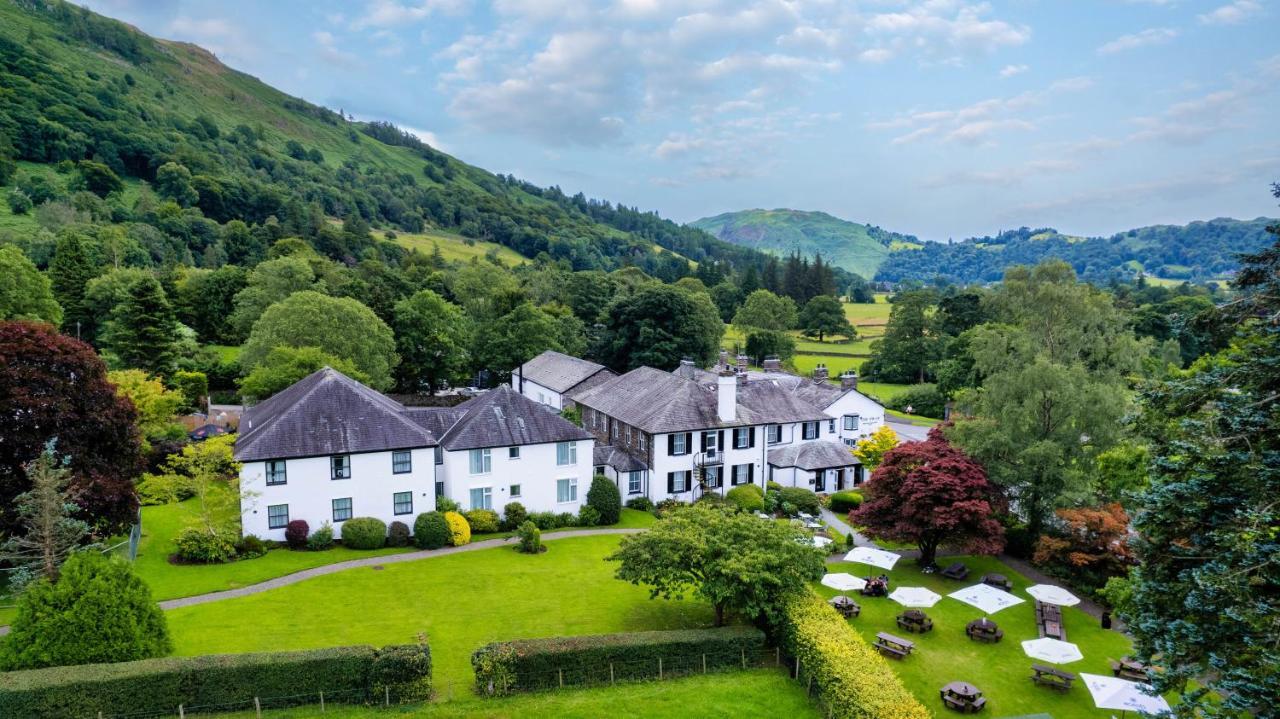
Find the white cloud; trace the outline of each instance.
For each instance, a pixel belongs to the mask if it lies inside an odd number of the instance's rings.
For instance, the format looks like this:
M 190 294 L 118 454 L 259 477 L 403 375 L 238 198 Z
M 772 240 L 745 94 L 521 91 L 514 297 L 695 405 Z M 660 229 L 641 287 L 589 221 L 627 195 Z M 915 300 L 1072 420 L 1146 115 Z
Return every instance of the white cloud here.
M 1178 36 L 1178 30 L 1171 28 L 1149 28 L 1134 34 L 1123 35 L 1098 47 L 1096 52 L 1101 55 L 1108 55 L 1148 46 L 1164 44 L 1169 42 Z
M 317 43 L 319 56 L 328 63 L 341 67 L 348 67 L 358 65 L 359 61 L 358 57 L 352 53 L 343 50 L 338 47 L 336 35 L 328 31 L 321 30 L 312 33 L 312 39 Z
M 256 57 L 258 49 L 246 34 L 229 21 L 221 18 L 196 18 L 180 15 L 171 20 L 164 29 L 165 34 L 177 39 L 195 43 L 208 50 L 226 62 L 247 62 Z
M 1198 19 L 1202 24 L 1219 25 L 1238 24 L 1261 12 L 1262 8 L 1261 4 L 1255 0 L 1235 0 L 1235 1 L 1217 8 L 1207 13 L 1198 15 Z
M 1002 78 L 1006 78 L 1015 76 L 1024 73 L 1029 70 L 1029 66 L 1024 64 L 1019 65 L 1007 65 L 999 71 L 999 76 Z
M 877 43 L 876 48 L 909 49 L 918 54 L 937 56 L 990 53 L 1003 47 L 1023 45 L 1030 40 L 1031 31 L 1029 27 L 986 17 L 992 8 L 986 3 L 963 3 L 952 0 L 927 0 L 923 2 L 915 2 L 895 11 L 871 14 L 863 19 L 863 31 Z
M 922 186 L 928 189 L 934 189 L 967 185 L 1012 187 L 1019 185 L 1030 179 L 1077 172 L 1081 168 L 1077 162 L 1066 160 L 1042 159 L 1018 164 L 1014 166 L 988 170 L 968 170 L 955 172 L 928 178 L 922 182 Z
M 369 28 L 393 28 L 420 21 L 437 11 L 453 12 L 461 7 L 461 3 L 453 0 L 427 0 L 416 3 L 402 3 L 395 0 L 371 0 L 366 5 L 363 13 L 352 21 L 351 28 L 357 30 Z

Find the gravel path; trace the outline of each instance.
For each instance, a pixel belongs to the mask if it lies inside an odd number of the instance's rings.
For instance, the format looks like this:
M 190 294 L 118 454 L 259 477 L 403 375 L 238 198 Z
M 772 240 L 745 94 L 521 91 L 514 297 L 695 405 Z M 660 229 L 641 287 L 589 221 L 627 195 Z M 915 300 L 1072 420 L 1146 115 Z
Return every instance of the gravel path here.
M 253 595 L 304 581 L 312 578 L 357 568 L 422 560 L 458 553 L 500 547 L 514 543 L 517 539 L 513 538 L 491 539 L 456 547 L 449 547 L 433 550 L 423 550 L 343 561 L 304 570 L 243 587 L 198 595 L 167 600 L 159 602 L 160 607 L 166 610 Z M 638 528 L 601 528 L 546 533 L 541 537 L 544 542 L 576 537 L 631 534 L 644 531 Z M 9 633 L 9 626 L 0 626 L 0 637 Z

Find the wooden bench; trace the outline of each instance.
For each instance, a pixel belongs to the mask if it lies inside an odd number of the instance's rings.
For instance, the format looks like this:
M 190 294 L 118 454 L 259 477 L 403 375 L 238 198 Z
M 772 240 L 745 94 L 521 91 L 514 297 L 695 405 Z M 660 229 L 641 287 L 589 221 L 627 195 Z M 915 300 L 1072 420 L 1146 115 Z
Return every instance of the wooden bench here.
M 881 652 L 884 656 L 897 659 L 905 658 L 910 652 L 884 643 L 877 642 L 875 645 L 876 649 Z
M 942 576 L 950 579 L 963 580 L 967 578 L 969 571 L 965 565 L 959 562 L 955 562 L 941 572 Z
M 1149 681 L 1145 666 L 1132 661 L 1120 661 L 1122 662 L 1111 661 L 1110 663 L 1113 675 L 1119 678 L 1143 682 Z
M 997 574 L 985 574 L 982 580 L 982 583 L 990 585 L 1006 591 L 1011 591 L 1012 587 L 1012 583 L 1003 575 Z
M 1031 678 L 1036 685 L 1046 686 L 1063 691 L 1067 691 L 1071 688 L 1076 677 L 1076 675 L 1051 667 L 1034 663 L 1031 667 L 1034 673 Z
M 991 643 L 997 643 L 1002 639 L 1004 634 L 1003 630 L 996 628 L 989 630 L 984 630 L 972 625 L 966 628 L 966 632 L 970 639 L 977 641 Z
M 877 634 L 875 646 L 880 652 L 886 656 L 898 659 L 904 658 L 914 650 L 914 643 L 910 641 L 885 632 L 881 632 Z

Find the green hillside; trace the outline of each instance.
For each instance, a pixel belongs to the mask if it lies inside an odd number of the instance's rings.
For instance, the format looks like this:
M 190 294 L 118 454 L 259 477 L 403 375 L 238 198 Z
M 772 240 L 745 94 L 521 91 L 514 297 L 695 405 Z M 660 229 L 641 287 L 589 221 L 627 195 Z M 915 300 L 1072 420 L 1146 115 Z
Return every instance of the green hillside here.
M 738 267 L 763 263 L 766 256 L 736 247 L 638 209 L 566 194 L 470 166 L 433 148 L 388 123 L 355 122 L 340 113 L 288 95 L 227 66 L 198 46 L 153 38 L 129 26 L 58 0 L 18 0 L 0 3 L 0 158 L 2 193 L 45 194 L 28 162 L 59 170 L 46 197 L 61 200 L 77 193 L 77 163 L 88 161 L 105 166 L 129 188 L 125 194 L 102 192 L 107 205 L 90 210 L 120 223 L 138 219 L 137 191 L 145 182 L 159 197 L 142 192 L 145 210 L 172 198 L 189 227 L 177 233 L 183 241 L 158 261 L 174 260 L 204 267 L 215 233 L 200 223 L 240 221 L 259 226 L 274 218 L 286 233 L 311 238 L 332 218 L 355 217 L 374 227 L 413 234 L 437 231 L 500 245 L 528 259 L 544 254 L 577 270 L 635 266 L 667 282 L 691 273 L 696 263 L 714 259 Z M 367 247 L 317 247 L 339 261 L 354 262 Z M 35 228 L 34 211 L 25 217 L 6 212 L 0 228 Z M 179 186 L 168 187 L 157 177 L 167 164 L 176 170 Z M 22 163 L 15 175 L 12 160 Z
M 847 221 L 825 213 L 785 209 L 767 210 L 755 209 L 728 213 L 698 220 L 690 224 L 728 242 L 778 255 L 788 255 L 796 252 L 809 257 L 819 254 L 832 264 L 868 278 L 873 277 L 891 249 L 920 246 L 917 238 L 883 230 L 879 227 Z

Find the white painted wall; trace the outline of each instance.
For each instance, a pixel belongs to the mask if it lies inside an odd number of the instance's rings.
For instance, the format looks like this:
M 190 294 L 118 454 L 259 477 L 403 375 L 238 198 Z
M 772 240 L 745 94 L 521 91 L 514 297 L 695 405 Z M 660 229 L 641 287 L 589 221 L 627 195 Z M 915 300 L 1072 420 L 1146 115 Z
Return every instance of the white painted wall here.
M 500 514 L 507 503 L 518 500 L 529 512 L 551 511 L 576 513 L 585 502 L 594 470 L 592 459 L 594 440 L 577 440 L 577 464 L 564 466 L 558 465 L 556 443 L 549 443 L 520 446 L 520 458 L 514 459 L 509 456 L 509 447 L 490 448 L 490 472 L 473 476 L 470 471 L 470 450 L 444 452 L 444 462 L 442 466 L 446 495 L 458 502 L 464 511 L 471 509 L 471 489 L 490 487 L 492 509 Z M 577 500 L 572 502 L 558 503 L 557 481 L 562 479 L 577 479 Z M 518 484 L 520 495 L 512 497 L 511 487 Z
M 673 456 L 668 454 L 668 434 L 654 435 L 654 460 L 648 487 L 650 497 L 655 503 L 671 497 L 684 501 L 691 501 L 695 494 L 691 491 L 673 494 L 667 492 L 667 473 L 674 471 L 696 471 L 695 463 L 701 453 L 701 432 L 695 431 L 691 433 L 690 454 Z M 734 449 L 732 428 L 723 429 L 726 448 L 722 449 L 723 481 L 719 493 L 723 494 L 733 487 L 731 469 L 734 464 L 754 464 L 753 483 L 764 487 L 765 434 L 762 425 L 750 428 L 755 432 L 755 448 Z M 692 482 L 697 482 L 696 473 Z M 624 501 L 629 496 L 624 492 Z
M 521 380 L 517 374 L 511 374 L 511 387 L 531 400 L 552 407 L 559 412 L 563 407 L 563 398 L 561 394 L 527 378 L 523 382 L 523 392 L 521 388 Z
M 840 439 L 846 444 L 854 443 L 872 434 L 884 424 L 884 407 L 859 392 L 853 391 L 845 394 L 824 410 L 830 416 L 837 419 L 837 432 Z M 844 430 L 844 415 L 855 415 L 859 417 L 858 428 L 852 431 Z
M 332 499 L 352 498 L 352 517 L 375 517 L 385 522 L 400 521 L 411 527 L 417 514 L 434 510 L 435 467 L 432 448 L 411 449 L 412 472 L 401 474 L 393 474 L 391 451 L 350 455 L 351 479 L 331 480 L 330 456 L 286 459 L 286 484 L 267 486 L 265 462 L 244 462 L 241 472 L 241 489 L 242 533 L 277 541 L 284 541 L 284 528 L 272 529 L 268 527 L 268 506 L 288 504 L 290 520 L 305 519 L 313 532 L 326 521 L 332 522 L 335 538 L 341 536 L 342 523 L 332 521 Z M 413 512 L 402 515 L 394 515 L 393 494 L 406 491 L 413 492 Z

